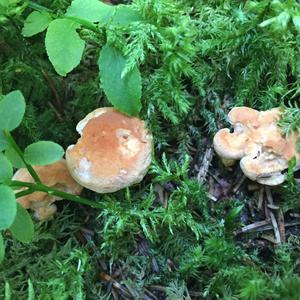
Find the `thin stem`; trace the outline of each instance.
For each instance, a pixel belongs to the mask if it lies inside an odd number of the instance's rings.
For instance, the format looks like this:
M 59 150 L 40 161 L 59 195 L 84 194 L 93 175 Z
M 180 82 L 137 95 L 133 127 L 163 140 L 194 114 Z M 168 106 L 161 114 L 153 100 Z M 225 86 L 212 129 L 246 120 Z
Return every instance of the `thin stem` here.
M 58 196 L 59 197 L 75 202 L 90 206 L 90 207 L 97 208 L 104 208 L 101 204 L 86 198 L 71 194 L 67 193 L 51 187 L 49 187 L 41 183 L 33 183 L 18 181 L 12 181 L 8 184 L 13 187 L 27 187 L 32 191 L 30 192 L 39 191 L 44 192 L 50 195 Z M 20 197 L 18 194 L 22 196 L 26 195 L 27 193 L 30 194 L 28 190 L 27 190 L 23 192 L 25 193 L 20 192 L 15 196 Z
M 45 11 L 50 12 L 54 11 L 50 9 L 34 2 L 35 1 L 29 1 L 28 7 L 29 6 L 31 8 L 41 12 Z
M 41 183 L 41 181 L 39 178 L 39 177 L 31 165 L 26 162 L 24 158 L 23 152 L 17 144 L 12 136 L 9 131 L 5 130 L 4 133 L 5 136 L 8 142 L 12 147 L 21 159 L 25 165 L 33 179 L 38 183 Z
M 74 21 L 77 23 L 78 23 L 87 29 L 91 30 L 97 33 L 98 32 L 99 32 L 98 28 L 91 22 L 87 20 L 81 18 L 70 16 L 64 16 L 64 18 Z

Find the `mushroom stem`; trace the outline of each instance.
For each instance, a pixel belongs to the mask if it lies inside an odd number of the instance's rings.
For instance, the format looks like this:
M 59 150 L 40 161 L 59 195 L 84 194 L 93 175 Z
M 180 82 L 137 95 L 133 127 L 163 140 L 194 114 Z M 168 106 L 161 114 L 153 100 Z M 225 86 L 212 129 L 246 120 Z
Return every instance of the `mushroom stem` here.
M 89 199 L 85 198 L 75 195 L 67 193 L 51 187 L 49 187 L 41 183 L 33 183 L 18 181 L 14 181 L 14 180 L 9 182 L 10 187 L 28 187 L 28 190 L 26 190 L 16 194 L 17 199 L 18 198 L 27 194 L 30 194 L 36 191 L 44 192 L 50 195 L 58 196 L 59 197 L 75 202 L 90 206 L 90 207 L 97 208 L 103 208 L 103 206 L 99 203 L 93 201 Z
M 5 130 L 4 133 L 5 136 L 8 142 L 18 155 L 21 159 L 23 163 L 24 163 L 30 174 L 35 181 L 37 183 L 41 183 L 41 181 L 39 177 L 31 165 L 26 162 L 24 158 L 23 152 L 17 144 L 13 137 L 12 136 L 9 131 Z

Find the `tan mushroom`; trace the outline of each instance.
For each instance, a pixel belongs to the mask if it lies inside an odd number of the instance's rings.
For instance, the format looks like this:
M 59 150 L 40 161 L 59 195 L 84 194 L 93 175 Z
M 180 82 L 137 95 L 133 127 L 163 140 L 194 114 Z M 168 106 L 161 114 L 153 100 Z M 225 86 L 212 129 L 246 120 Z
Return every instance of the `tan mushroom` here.
M 288 168 L 288 164 L 292 157 L 296 157 L 297 163 L 296 169 L 300 169 L 300 154 L 296 149 L 296 145 L 298 137 L 296 134 L 285 136 L 277 123 L 280 118 L 280 109 L 276 108 L 266 111 L 260 112 L 247 107 L 236 107 L 229 112 L 228 117 L 234 131 L 232 133 L 227 129 L 222 129 L 214 136 L 214 147 L 218 155 L 224 160 L 240 160 L 240 165 L 242 170 L 247 177 L 262 184 L 271 185 L 277 185 L 282 183 L 285 179 L 283 171 Z
M 69 146 L 66 152 L 66 158 L 68 167 L 73 178 L 83 186 L 98 193 L 107 193 L 116 191 L 141 181 L 145 175 L 151 162 L 152 138 L 145 126 L 145 122 L 137 118 L 127 116 L 112 108 L 99 108 L 87 115 L 83 120 L 79 122 L 76 128 L 78 132 L 81 136 L 75 145 Z
M 41 180 L 43 184 L 71 194 L 80 195 L 82 188 L 71 176 L 66 165 L 66 160 L 61 160 L 52 164 L 44 166 L 35 166 L 33 167 L 36 172 Z M 40 220 L 45 220 L 51 218 L 56 211 L 56 206 L 54 202 L 62 199 L 62 198 L 44 193 L 44 192 L 37 191 L 33 193 L 19 198 L 17 200 L 23 207 L 27 209 L 31 209 L 35 211 L 35 217 Z M 13 179 L 14 180 L 33 183 L 34 181 L 26 168 L 21 168 L 14 174 Z M 23 188 L 16 191 L 16 193 L 26 189 L 28 188 Z

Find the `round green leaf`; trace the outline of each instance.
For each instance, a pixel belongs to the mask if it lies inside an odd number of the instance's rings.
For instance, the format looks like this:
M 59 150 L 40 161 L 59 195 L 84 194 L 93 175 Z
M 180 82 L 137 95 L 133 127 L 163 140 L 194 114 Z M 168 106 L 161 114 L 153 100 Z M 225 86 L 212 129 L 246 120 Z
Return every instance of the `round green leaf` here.
M 66 16 L 71 16 L 80 18 L 91 21 L 92 22 L 104 22 L 108 20 L 113 14 L 115 9 L 114 6 L 109 5 L 97 0 L 88 0 L 90 1 L 82 0 L 73 0 L 71 4 L 66 13 Z
M 5 247 L 2 235 L 0 232 L 0 264 L 3 260 L 5 255 Z
M 53 142 L 49 141 L 40 141 L 30 145 L 25 149 L 24 154 L 25 161 L 29 164 L 34 165 L 47 165 L 55 162 L 59 160 L 63 157 L 64 153 L 64 149 L 59 145 Z
M 8 159 L 1 153 L 0 154 L 0 183 L 2 183 L 9 179 L 11 179 L 13 175 L 13 169 L 12 165 Z
M 98 63 L 100 68 L 100 78 L 105 93 L 109 101 L 119 110 L 132 116 L 138 115 L 141 108 L 141 104 L 140 100 L 141 96 L 141 78 L 140 73 L 137 67 L 134 68 L 124 76 L 121 75 L 126 65 L 126 60 L 120 51 L 107 45 L 102 48 L 100 55 L 100 58 Z
M 67 19 L 56 19 L 49 24 L 46 35 L 45 42 L 46 50 L 50 60 L 57 73 L 62 76 L 66 76 L 66 74 L 73 70 L 80 62 L 84 49 L 85 43 L 79 36 L 76 30 L 79 26 L 79 24 L 71 20 Z
M 25 108 L 26 106 L 24 98 L 21 92 L 19 91 L 13 91 L 5 96 L 0 102 L 0 129 L 5 130 L 11 131 L 19 126 L 23 118 L 25 112 Z
M 26 209 L 24 209 L 18 202 L 17 205 L 17 213 L 15 219 L 13 223 L 9 228 L 14 238 L 24 243 L 28 243 L 33 239 L 34 231 L 34 227 L 32 219 Z
M 16 200 L 15 195 L 13 191 L 10 187 L 4 185 L 0 185 L 0 230 L 3 230 L 9 228 L 12 224 L 15 218 L 17 209 Z
M 28 16 L 25 21 L 24 26 L 22 30 L 22 35 L 26 37 L 30 37 L 45 30 L 48 26 L 52 19 L 49 13 L 45 12 L 41 12 L 35 11 L 28 15 Z
M 117 6 L 116 7 L 116 12 L 113 17 L 111 21 L 112 24 L 123 26 L 126 26 L 132 22 L 141 21 L 141 18 L 137 11 L 133 10 L 131 6 L 125 5 L 119 5 Z
M 8 147 L 5 152 L 5 155 L 7 158 L 15 168 L 24 168 L 25 166 L 24 162 L 23 161 L 14 149 L 15 148 L 9 147 Z

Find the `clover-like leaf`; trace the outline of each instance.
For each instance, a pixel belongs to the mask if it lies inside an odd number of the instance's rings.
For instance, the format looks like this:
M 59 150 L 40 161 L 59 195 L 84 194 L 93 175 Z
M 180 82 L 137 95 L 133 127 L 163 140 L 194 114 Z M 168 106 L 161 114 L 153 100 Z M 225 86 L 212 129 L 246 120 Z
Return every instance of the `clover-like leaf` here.
M 6 158 L 10 161 L 13 166 L 13 167 L 18 168 L 24 168 L 25 166 L 24 162 L 14 149 L 13 147 L 9 147 L 5 150 L 5 154 Z
M 15 218 L 17 209 L 17 204 L 14 192 L 11 188 L 5 185 L 0 185 L 0 230 L 3 230 L 9 228 L 12 224 Z
M 120 51 L 107 45 L 101 49 L 99 62 L 101 83 L 108 100 L 119 110 L 129 115 L 137 116 L 141 108 L 141 104 L 140 100 L 141 96 L 141 78 L 140 73 L 137 67 L 135 67 L 124 76 L 122 78 L 122 72 L 126 65 L 126 59 Z
M 25 148 L 24 155 L 25 160 L 28 164 L 35 165 L 47 165 L 55 162 L 59 160 L 63 157 L 64 153 L 64 149 L 59 145 L 53 142 L 49 141 L 40 141 L 30 145 Z
M 24 26 L 22 30 L 22 35 L 26 37 L 30 37 L 45 30 L 48 26 L 52 19 L 50 14 L 46 12 L 41 12 L 35 11 L 28 15 L 28 16 L 25 21 Z
M 138 13 L 137 11 L 133 10 L 131 6 L 127 5 L 119 5 L 116 7 L 116 11 L 111 21 L 111 23 L 116 25 L 125 26 L 133 22 L 140 21 L 141 21 L 141 17 Z
M 72 20 L 66 19 L 56 19 L 49 24 L 46 35 L 45 42 L 46 50 L 50 60 L 57 73 L 62 76 L 64 76 L 75 68 L 79 64 L 83 54 L 85 43 L 80 37 L 76 31 L 76 30 L 80 25 Z
M 0 183 L 2 183 L 9 179 L 13 176 L 13 169 L 12 165 L 8 159 L 1 153 L 0 154 Z
M 92 22 L 105 22 L 111 17 L 114 12 L 114 7 L 97 0 L 88 0 L 90 1 L 82 0 L 74 0 L 71 4 L 66 13 L 66 16 L 71 16 L 84 19 L 89 21 Z
M 22 207 L 18 202 L 17 205 L 17 213 L 15 219 L 13 223 L 9 228 L 11 232 L 13 237 L 21 242 L 25 243 L 29 243 L 33 238 L 34 234 L 34 227 L 32 219 L 27 210 Z
M 4 97 L 0 102 L 0 130 L 6 130 L 11 131 L 19 126 L 23 118 L 25 112 L 25 108 L 26 106 L 24 98 L 21 92 L 17 90 L 17 91 L 10 92 L 10 93 L 4 96 Z

